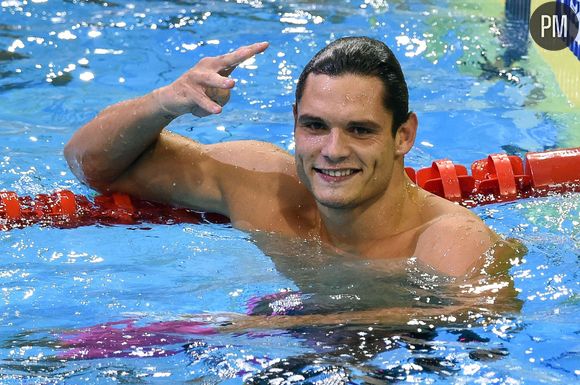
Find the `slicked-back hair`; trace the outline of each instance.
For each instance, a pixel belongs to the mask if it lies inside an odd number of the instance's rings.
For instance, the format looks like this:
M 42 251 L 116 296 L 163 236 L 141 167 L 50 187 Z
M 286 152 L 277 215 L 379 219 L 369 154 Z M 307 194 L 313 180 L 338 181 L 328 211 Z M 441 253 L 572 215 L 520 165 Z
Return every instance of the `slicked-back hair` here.
M 393 119 L 392 133 L 394 137 L 398 129 L 407 119 L 409 115 L 408 104 L 408 88 L 399 62 L 389 47 L 381 41 L 366 37 L 346 37 L 335 40 L 316 54 L 305 67 L 299 78 L 296 89 L 295 97 L 297 105 L 302 97 L 307 79 L 309 74 L 321 74 L 333 77 L 347 74 L 376 77 L 382 82 L 384 90 L 383 101 L 386 109 L 392 111 Z

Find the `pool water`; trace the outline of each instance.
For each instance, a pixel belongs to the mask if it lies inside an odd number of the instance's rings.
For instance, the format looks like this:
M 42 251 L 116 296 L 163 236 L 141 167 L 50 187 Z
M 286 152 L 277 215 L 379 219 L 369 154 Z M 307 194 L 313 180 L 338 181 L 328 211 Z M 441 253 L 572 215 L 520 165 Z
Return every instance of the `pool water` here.
M 0 384 L 115 384 L 120 383 L 171 384 L 381 384 L 394 382 L 468 384 L 572 384 L 580 378 L 579 298 L 580 194 L 567 194 L 478 207 L 473 210 L 505 238 L 519 238 L 529 251 L 525 256 L 507 262 L 517 299 L 513 308 L 493 317 L 472 315 L 466 319 L 452 319 L 445 314 L 432 324 L 419 321 L 284 326 L 279 318 L 250 317 L 250 325 L 235 331 L 229 323 L 255 308 L 277 306 L 285 311 L 329 317 L 366 306 L 414 306 L 429 308 L 458 299 L 449 290 L 455 283 L 421 270 L 410 261 L 402 273 L 385 274 L 370 262 L 336 258 L 313 244 L 270 239 L 279 251 L 268 255 L 256 245 L 259 234 L 247 234 L 223 224 L 210 224 L 89 226 L 69 229 L 30 227 L 0 233 Z M 580 145 L 580 110 L 558 84 L 556 76 L 531 44 L 513 32 L 519 20 L 506 20 L 503 1 L 404 1 L 197 1 L 5 0 L 0 6 L 0 188 L 26 196 L 66 188 L 93 197 L 95 193 L 78 182 L 67 168 L 61 149 L 75 130 L 108 104 L 145 93 L 174 79 L 203 56 L 219 54 L 251 42 L 268 40 L 272 46 L 263 54 L 236 69 L 237 86 L 223 115 L 201 119 L 181 117 L 170 129 L 204 143 L 246 139 L 266 140 L 293 151 L 292 118 L 293 88 L 302 67 L 325 43 L 344 35 L 366 35 L 382 39 L 394 49 L 408 78 L 411 108 L 419 114 L 420 126 L 416 146 L 406 159 L 409 167 L 428 167 L 434 159 L 449 158 L 464 166 L 497 151 L 514 154 Z

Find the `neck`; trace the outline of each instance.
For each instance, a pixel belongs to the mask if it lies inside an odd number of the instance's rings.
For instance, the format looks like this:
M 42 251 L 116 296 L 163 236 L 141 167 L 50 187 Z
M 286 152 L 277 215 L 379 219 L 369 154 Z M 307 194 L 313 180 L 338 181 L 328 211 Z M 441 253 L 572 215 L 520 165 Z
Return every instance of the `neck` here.
M 322 223 L 322 239 L 344 253 L 362 255 L 379 241 L 387 239 L 408 230 L 416 222 L 412 216 L 407 215 L 410 202 L 414 201 L 413 197 L 417 195 L 417 190 L 404 174 L 394 178 L 384 194 L 374 199 L 352 208 L 330 208 L 318 205 Z

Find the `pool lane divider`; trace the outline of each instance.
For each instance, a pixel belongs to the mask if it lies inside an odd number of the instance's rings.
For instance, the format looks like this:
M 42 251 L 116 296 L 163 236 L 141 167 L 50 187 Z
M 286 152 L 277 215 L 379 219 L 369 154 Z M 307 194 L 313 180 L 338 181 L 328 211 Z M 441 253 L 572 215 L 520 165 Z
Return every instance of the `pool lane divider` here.
M 415 170 L 406 166 L 405 171 L 412 181 L 426 190 L 449 200 L 470 207 L 486 204 L 511 201 L 518 199 L 568 192 L 580 192 L 580 147 L 539 152 L 526 153 L 525 162 L 520 157 L 503 154 L 492 154 L 486 158 L 475 161 L 471 166 L 471 175 L 465 166 L 455 164 L 450 160 L 446 159 L 434 161 L 430 167 Z M 8 191 L 0 192 L 0 231 L 34 225 L 68 228 L 98 224 L 106 225 L 148 223 L 166 224 L 183 223 L 229 223 L 228 218 L 218 214 L 199 212 L 189 209 L 177 208 L 161 204 L 137 199 L 126 194 L 116 193 L 96 196 L 93 200 L 65 189 L 49 194 L 39 194 L 35 197 L 26 196 L 20 197 L 14 192 Z
M 580 192 L 580 147 L 575 148 L 561 149 L 542 152 L 530 152 L 525 155 L 525 163 L 520 157 L 503 154 L 493 154 L 483 159 L 472 162 L 470 176 L 465 166 L 453 164 L 450 160 L 444 159 L 433 162 L 431 167 L 417 170 L 406 168 L 407 173 L 414 182 L 426 190 L 440 196 L 468 207 L 473 207 L 478 205 L 510 201 L 523 198 L 547 195 L 551 193 Z
M 174 207 L 138 199 L 125 194 L 115 193 L 108 195 L 98 195 L 92 200 L 82 195 L 75 194 L 67 190 L 61 190 L 50 194 L 39 194 L 34 197 L 27 196 L 19 197 L 13 192 L 0 192 L 0 231 L 35 225 L 63 228 L 70 228 L 98 224 L 106 225 L 148 223 L 166 224 L 183 223 L 229 223 L 229 219 L 218 214 L 199 212 L 193 210 Z

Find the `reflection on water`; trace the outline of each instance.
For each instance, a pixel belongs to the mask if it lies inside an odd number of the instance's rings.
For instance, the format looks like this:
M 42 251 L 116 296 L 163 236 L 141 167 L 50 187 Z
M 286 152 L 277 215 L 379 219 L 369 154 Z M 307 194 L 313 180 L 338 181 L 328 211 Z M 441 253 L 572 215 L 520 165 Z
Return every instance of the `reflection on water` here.
M 98 379 L 104 377 L 122 382 L 151 377 L 186 377 L 193 381 L 221 382 L 230 379 L 239 379 L 248 384 L 296 383 L 343 384 L 381 383 L 409 379 L 415 376 L 452 376 L 476 373 L 482 366 L 509 356 L 509 349 L 502 343 L 520 328 L 516 319 L 507 316 L 505 305 L 509 303 L 513 312 L 519 309 L 508 270 L 522 255 L 510 254 L 510 258 L 500 259 L 490 252 L 479 274 L 468 280 L 443 277 L 411 260 L 379 261 L 341 257 L 327 252 L 319 243 L 284 239 L 273 235 L 263 235 L 262 244 L 270 237 L 277 253 L 273 258 L 277 269 L 292 278 L 299 289 L 251 298 L 249 315 L 222 313 L 192 314 L 178 318 L 165 315 L 130 314 L 124 319 L 76 329 L 30 330 L 8 336 L 1 348 L 12 351 L 11 358 L 4 359 L 0 368 L 13 380 L 36 379 L 63 380 L 74 377 Z M 85 365 L 90 360 L 99 360 L 99 365 Z M 292 255 L 281 253 L 283 249 L 295 251 Z
M 173 380 L 208 381 L 215 384 L 233 378 L 251 384 L 289 383 L 362 384 L 409 380 L 417 376 L 427 383 L 438 376 L 466 378 L 499 360 L 505 359 L 510 354 L 505 342 L 518 332 L 519 326 L 507 318 L 497 325 L 501 338 L 480 327 L 460 325 L 445 327 L 407 325 L 385 326 L 378 324 L 353 326 L 339 325 L 295 327 L 284 331 L 272 331 L 264 330 L 204 337 L 193 333 L 160 332 L 158 327 L 138 335 L 125 330 L 122 336 L 128 346 L 138 343 L 132 340 L 154 339 L 165 340 L 155 347 L 147 346 L 134 347 L 130 355 L 115 354 L 85 357 L 49 356 L 43 347 L 58 351 L 63 349 L 62 341 L 54 340 L 54 335 L 33 339 L 30 335 L 12 338 L 11 348 L 26 351 L 27 359 L 8 359 L 3 362 L 2 368 L 7 380 L 65 381 L 69 378 L 85 379 L 90 382 L 105 378 L 121 382 L 168 376 Z M 111 342 L 102 334 L 101 347 Z M 97 359 L 96 364 L 89 365 L 88 359 Z M 90 351 L 94 346 L 85 348 Z

